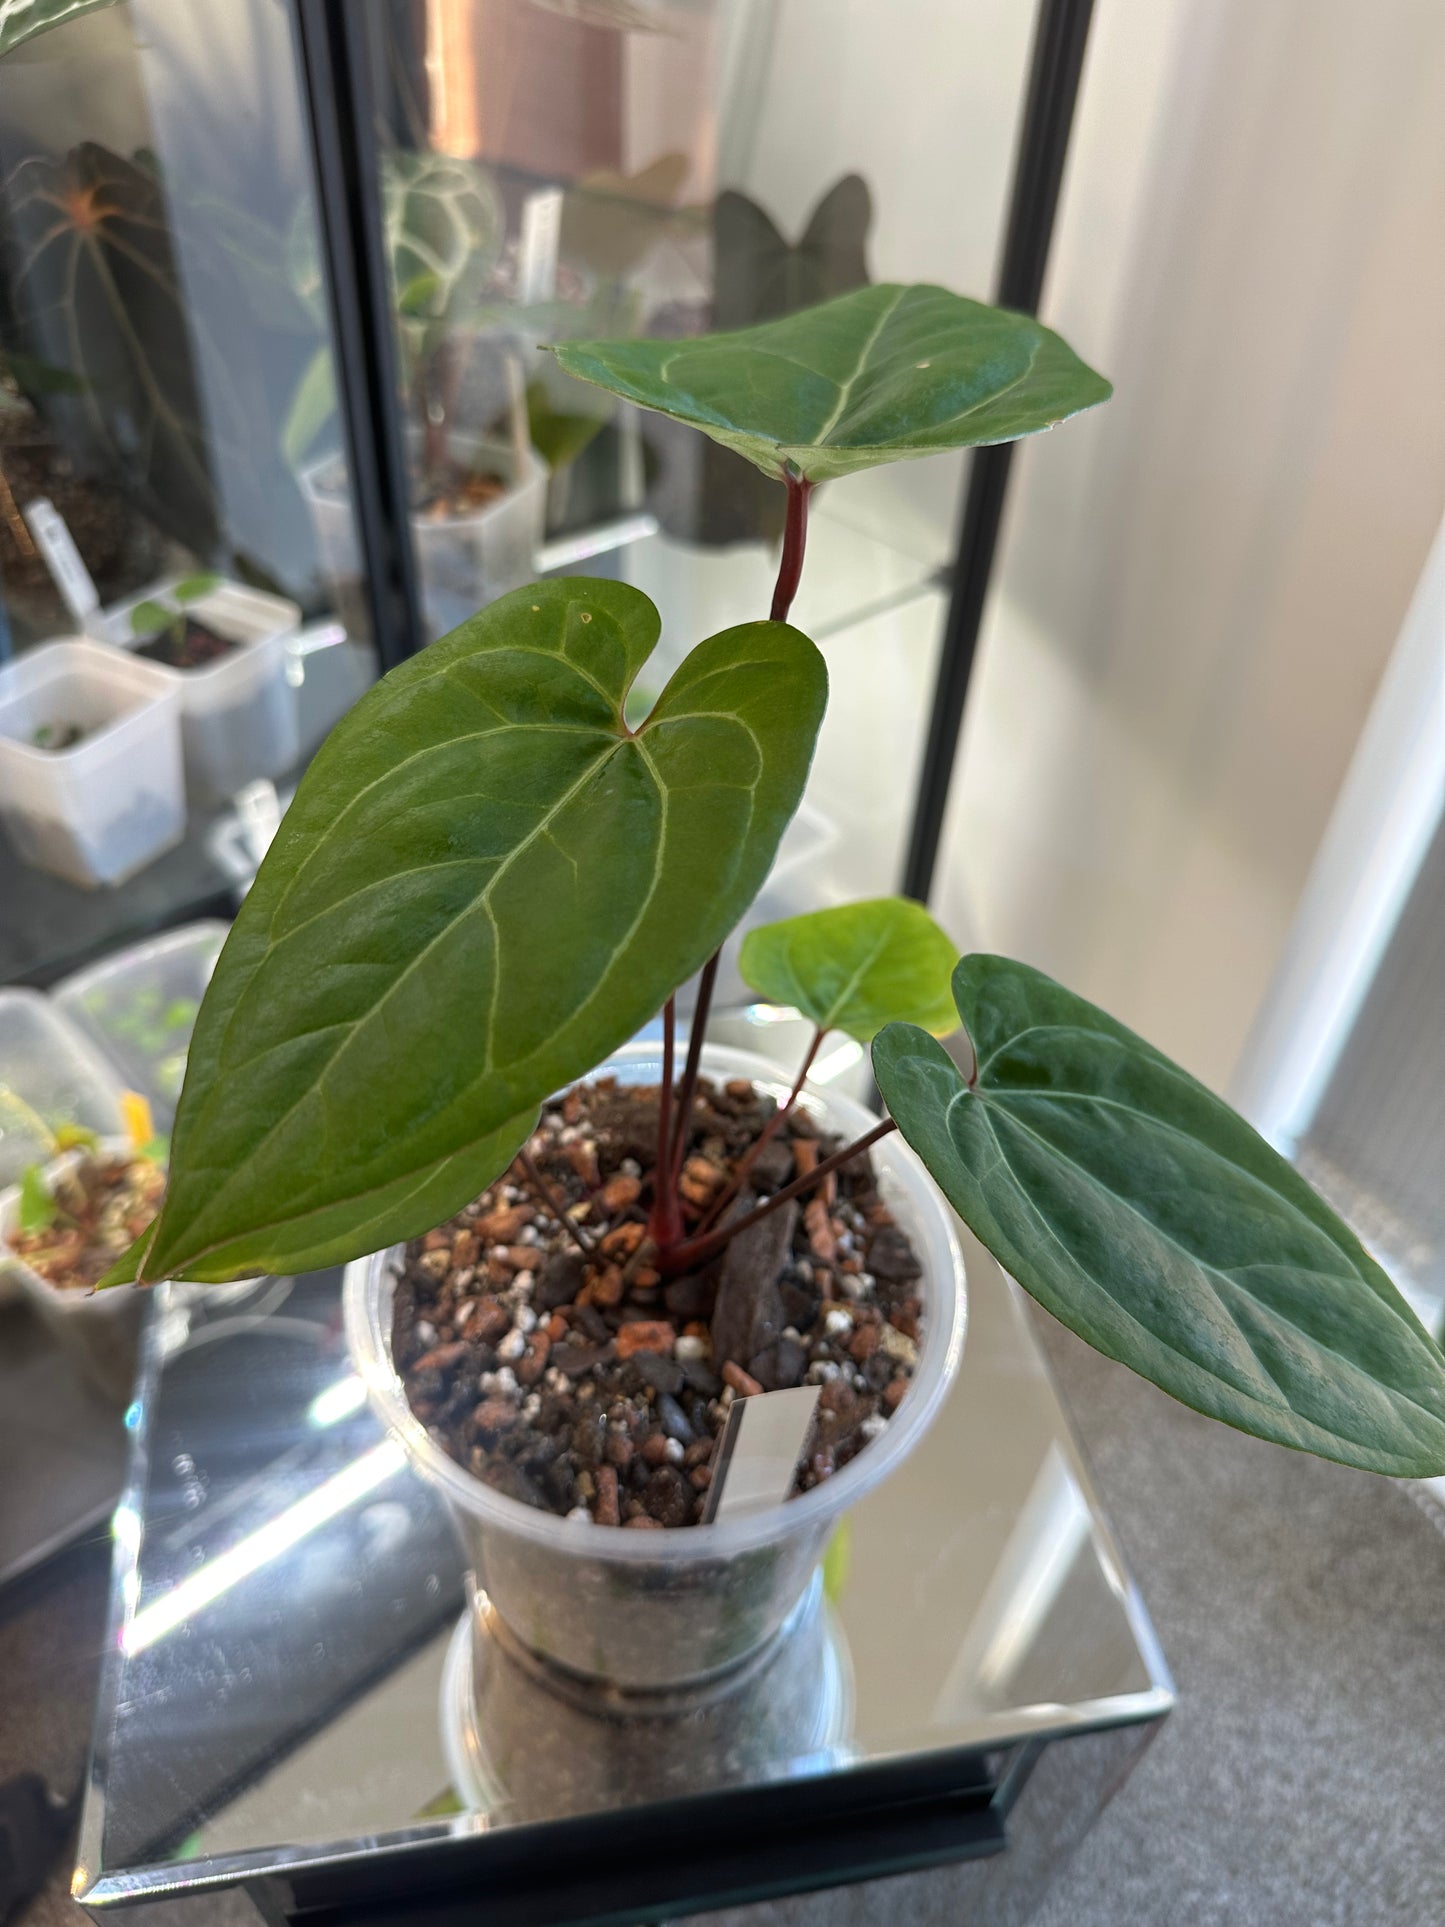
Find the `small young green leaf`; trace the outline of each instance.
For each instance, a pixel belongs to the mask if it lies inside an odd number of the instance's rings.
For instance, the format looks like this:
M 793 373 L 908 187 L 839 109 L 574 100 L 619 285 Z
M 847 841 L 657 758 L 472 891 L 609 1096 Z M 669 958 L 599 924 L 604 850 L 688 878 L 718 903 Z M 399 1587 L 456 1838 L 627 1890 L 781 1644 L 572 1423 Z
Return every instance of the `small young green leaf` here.
M 169 1186 L 154 1241 L 136 1258 L 148 1276 L 208 1281 L 336 1263 L 414 1234 L 449 1216 L 509 1164 L 545 1098 L 623 1043 L 714 950 L 758 890 L 802 792 L 826 696 L 824 662 L 809 640 L 783 623 L 746 623 L 694 648 L 635 734 L 622 722 L 627 690 L 658 640 L 659 616 L 647 597 L 625 584 L 568 577 L 509 594 L 384 678 L 343 718 L 310 766 L 223 949 L 197 1021 L 173 1135 Z
M 149 598 L 134 605 L 130 613 L 130 625 L 132 634 L 138 637 L 150 636 L 170 626 L 177 618 L 176 612 L 158 601 Z
M 832 907 L 759 927 L 746 934 L 738 965 L 745 982 L 774 1003 L 795 1006 L 821 1030 L 840 1029 L 865 1044 L 889 1021 L 905 1021 L 942 1036 L 958 1026 L 949 985 L 958 950 L 921 905 L 904 898 L 886 898 Z
M 972 1088 L 936 1040 L 905 1024 L 885 1028 L 872 1046 L 875 1075 L 892 1116 L 965 1221 L 1021 1285 L 1082 1338 L 1194 1408 L 1253 1435 L 1369 1470 L 1408 1477 L 1445 1474 L 1445 1359 L 1355 1236 L 1282 1157 L 1220 1099 L 1121 1024 L 1035 970 L 999 957 L 969 956 L 954 972 L 954 995 L 977 1058 Z
M 17 1213 L 18 1225 L 21 1232 L 32 1235 L 49 1229 L 54 1223 L 58 1214 L 58 1207 L 46 1181 L 42 1165 L 31 1164 L 21 1172 Z
M 99 1139 L 95 1131 L 87 1127 L 75 1124 L 62 1124 L 55 1130 L 55 1142 L 58 1151 L 80 1148 L 92 1151 L 98 1148 Z
M 789 467 L 812 482 L 957 447 L 1009 441 L 1041 431 L 1109 398 L 1112 385 L 1085 365 L 1059 337 L 1028 316 L 973 301 L 936 286 L 883 284 L 854 290 L 799 313 L 746 329 L 697 338 L 564 342 L 551 350 L 567 373 L 696 427 L 775 477 Z
M 171 592 L 178 603 L 185 604 L 209 594 L 221 585 L 222 579 L 218 573 L 202 571 L 190 574 L 177 581 Z

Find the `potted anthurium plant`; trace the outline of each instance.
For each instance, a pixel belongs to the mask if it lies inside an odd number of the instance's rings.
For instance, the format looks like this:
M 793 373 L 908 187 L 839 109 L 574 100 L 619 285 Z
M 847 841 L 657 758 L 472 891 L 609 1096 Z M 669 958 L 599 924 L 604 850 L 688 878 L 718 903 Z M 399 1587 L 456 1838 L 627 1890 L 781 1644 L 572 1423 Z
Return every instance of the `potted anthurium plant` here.
M 934 288 L 879 285 L 775 322 L 689 342 L 572 343 L 555 351 L 568 372 L 699 428 L 779 481 L 787 522 L 771 615 L 699 641 L 635 728 L 623 708 L 661 627 L 649 599 L 623 583 L 565 578 L 514 592 L 387 676 L 340 722 L 308 771 L 222 952 L 194 1033 L 163 1208 L 111 1279 L 218 1281 L 347 1261 L 350 1340 L 377 1405 L 463 1522 L 494 1611 L 526 1646 L 573 1671 L 635 1689 L 706 1677 L 736 1664 L 781 1624 L 807 1582 L 836 1514 L 908 1450 L 945 1390 L 961 1344 L 963 1280 L 945 1199 L 1025 1289 L 1085 1339 L 1195 1408 L 1265 1439 L 1390 1475 L 1445 1472 L 1445 1360 L 1352 1233 L 1242 1118 L 1127 1028 L 1036 970 L 995 955 L 955 956 L 922 907 L 893 900 L 845 906 L 750 932 L 742 969 L 760 992 L 870 1043 L 886 1118 L 702 1040 L 717 950 L 755 896 L 803 790 L 827 692 L 821 655 L 786 619 L 803 560 L 810 489 L 873 464 L 1035 433 L 1107 397 L 1110 388 L 1045 327 Z M 787 1504 L 704 1523 L 717 1437 L 731 1402 L 802 1384 L 820 1388 L 814 1429 Z M 673 995 L 702 972 L 686 1057 L 674 1044 Z M 662 1009 L 660 1045 L 627 1044 Z

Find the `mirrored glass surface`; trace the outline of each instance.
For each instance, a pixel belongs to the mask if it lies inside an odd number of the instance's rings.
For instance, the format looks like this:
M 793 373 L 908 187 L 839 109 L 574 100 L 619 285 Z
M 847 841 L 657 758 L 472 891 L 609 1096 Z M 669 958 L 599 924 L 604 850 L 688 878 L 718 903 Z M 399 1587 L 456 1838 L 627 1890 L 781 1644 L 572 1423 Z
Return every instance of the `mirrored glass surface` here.
M 1158 1717 L 1170 1704 L 1167 1673 L 1084 1473 L 1019 1298 L 982 1256 L 971 1267 L 968 1334 L 960 1376 L 940 1417 L 906 1464 L 844 1520 L 819 1578 L 777 1644 L 730 1681 L 638 1721 L 541 1673 L 468 1588 L 446 1516 L 369 1414 L 341 1338 L 336 1273 L 265 1284 L 224 1303 L 196 1292 L 156 1304 L 147 1369 L 129 1419 L 136 1449 L 133 1482 L 116 1521 L 117 1582 L 78 1885 L 93 1900 L 392 1846 L 733 1787 L 852 1773 L 884 1761 L 947 1759 L 1028 1738 Z

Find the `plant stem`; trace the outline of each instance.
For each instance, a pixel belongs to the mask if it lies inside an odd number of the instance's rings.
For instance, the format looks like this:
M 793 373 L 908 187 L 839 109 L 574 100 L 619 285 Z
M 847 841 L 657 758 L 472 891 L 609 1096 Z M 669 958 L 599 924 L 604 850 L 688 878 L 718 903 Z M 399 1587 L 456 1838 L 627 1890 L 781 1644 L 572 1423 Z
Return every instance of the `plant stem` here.
M 663 1065 L 659 1094 L 659 1115 L 656 1162 L 653 1180 L 653 1201 L 648 1224 L 649 1234 L 661 1253 L 668 1251 L 682 1238 L 683 1228 L 680 1208 L 672 1174 L 672 1123 L 675 1050 L 675 998 L 669 996 L 664 1009 Z
M 562 1228 L 575 1242 L 584 1256 L 590 1259 L 596 1256 L 596 1246 L 579 1225 L 569 1217 L 565 1199 L 542 1174 L 529 1150 L 524 1147 L 518 1154 L 517 1161 L 521 1164 L 534 1194 L 543 1202 Z
M 783 478 L 787 491 L 787 511 L 780 565 L 770 611 L 770 620 L 785 621 L 798 588 L 803 565 L 807 526 L 808 503 L 813 484 L 790 467 L 785 468 Z
M 812 1188 L 822 1179 L 850 1162 L 882 1137 L 898 1129 L 893 1118 L 885 1118 L 865 1135 L 822 1161 L 810 1172 L 798 1178 L 736 1221 L 678 1244 L 665 1253 L 659 1252 L 659 1264 L 674 1273 L 709 1259 L 741 1232 L 749 1228 L 793 1198 Z
M 683 1165 L 698 1077 L 700 1058 L 720 956 L 717 950 L 708 960 L 701 972 L 690 1033 L 688 1052 L 677 1104 L 677 1119 L 675 1125 L 669 1166 L 671 1188 L 676 1189 Z
M 695 1235 L 700 1236 L 714 1224 L 741 1189 L 757 1157 L 794 1108 L 806 1078 L 827 1031 L 820 1026 L 815 1031 L 786 1102 L 775 1110 L 737 1168 L 731 1182 L 707 1212 Z

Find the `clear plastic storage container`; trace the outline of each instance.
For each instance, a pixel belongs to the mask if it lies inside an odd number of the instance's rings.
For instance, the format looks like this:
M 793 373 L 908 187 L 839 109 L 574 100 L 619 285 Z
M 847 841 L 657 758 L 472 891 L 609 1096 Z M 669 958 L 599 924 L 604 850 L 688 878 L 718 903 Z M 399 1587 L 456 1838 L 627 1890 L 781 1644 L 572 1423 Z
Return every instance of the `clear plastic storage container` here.
M 136 1372 L 139 1340 L 144 1313 L 144 1293 L 135 1286 L 119 1286 L 103 1292 L 58 1288 L 36 1273 L 13 1252 L 8 1241 L 18 1222 L 20 1192 L 18 1186 L 0 1192 L 0 1284 L 18 1289 L 61 1348 L 102 1395 L 119 1405 L 129 1399 Z M 77 1165 L 84 1152 L 69 1152 L 47 1164 L 46 1174 L 52 1178 Z M 130 1150 L 129 1139 L 118 1137 L 103 1141 L 101 1150 L 123 1155 Z
M 186 818 L 180 735 L 181 694 L 176 673 L 88 641 L 69 639 L 43 645 L 0 669 L 0 814 L 19 855 L 28 863 L 84 887 L 121 883 L 182 839 Z M 84 734 L 70 748 L 48 749 L 35 740 L 70 727 Z
M 520 469 L 515 451 L 506 443 L 456 435 L 452 442 L 461 464 L 492 469 L 508 480 L 505 492 L 490 504 L 467 514 L 437 516 L 415 511 L 410 520 L 428 634 L 433 638 L 449 631 L 485 604 L 533 579 L 544 526 L 548 469 L 530 448 Z M 342 464 L 334 456 L 304 472 L 299 479 L 312 516 L 325 567 L 336 585 L 338 603 L 345 609 L 344 586 L 357 577 L 360 567 L 353 510 Z
M 89 1042 L 39 991 L 17 988 L 0 991 L 0 1202 L 16 1188 L 26 1167 L 49 1160 L 54 1150 L 54 1133 L 63 1125 L 79 1126 L 106 1139 L 122 1132 L 123 1122 L 119 1102 L 120 1078 Z M 16 1279 L 0 1264 L 0 1303 L 15 1295 Z
M 199 1006 L 229 928 L 223 921 L 205 919 L 128 947 L 68 978 L 50 993 L 57 1009 L 101 1048 L 126 1083 L 148 1099 L 157 1125 L 166 1128 L 173 1118 L 185 1071 L 187 1051 Z
M 17 1182 L 24 1168 L 51 1155 L 53 1133 L 62 1125 L 75 1125 L 107 1138 L 124 1131 L 119 1101 L 122 1079 L 91 1043 L 41 992 L 26 988 L 0 989 L 0 1190 Z
M 223 801 L 251 781 L 280 774 L 298 761 L 299 733 L 296 692 L 288 674 L 286 642 L 300 627 L 300 608 L 288 599 L 226 581 L 184 604 L 185 613 L 240 646 L 211 665 L 189 669 L 163 669 L 180 682 L 186 777 L 199 801 Z M 172 593 L 179 578 L 172 578 L 145 592 L 87 618 L 87 629 L 100 640 L 132 650 L 150 639 L 132 630 L 132 611 L 147 600 L 175 610 L 181 607 Z

